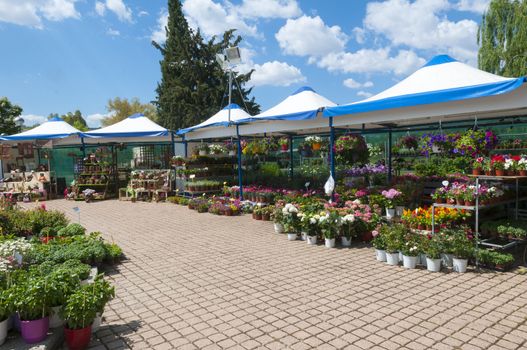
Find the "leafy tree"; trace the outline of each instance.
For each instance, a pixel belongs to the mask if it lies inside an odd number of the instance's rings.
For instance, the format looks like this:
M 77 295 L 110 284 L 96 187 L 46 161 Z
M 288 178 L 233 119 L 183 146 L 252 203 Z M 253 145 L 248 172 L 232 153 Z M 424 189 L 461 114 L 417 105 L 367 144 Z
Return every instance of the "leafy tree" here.
M 241 40 L 240 36 L 234 37 L 233 30 L 226 31 L 221 40 L 213 37 L 209 40 L 204 40 L 199 30 L 195 32 L 190 28 L 182 12 L 180 0 L 168 0 L 169 15 L 168 24 L 165 29 L 167 38 L 164 44 L 152 43 L 162 54 L 163 58 L 160 62 L 162 78 L 157 88 L 157 100 L 154 102 L 157 108 L 159 122 L 165 127 L 174 130 L 196 124 L 213 115 L 221 108 L 227 104 L 228 77 L 215 60 L 216 53 L 222 53 L 225 48 L 238 45 Z M 241 97 L 233 81 L 233 102 L 243 107 L 247 105 L 248 113 L 255 114 L 260 111 L 259 105 L 255 103 L 254 98 L 248 99 L 252 89 L 245 89 L 244 85 L 250 78 L 252 71 L 247 74 L 234 74 L 235 79 L 239 82 L 241 89 Z
M 76 112 L 69 112 L 66 114 L 60 116 L 64 121 L 81 131 L 86 131 L 89 129 L 87 125 L 86 121 L 83 117 L 81 112 L 78 110 L 74 111 Z M 57 113 L 51 113 L 48 117 L 48 119 L 59 116 Z
M 102 126 L 108 126 L 118 122 L 125 119 L 130 116 L 136 113 L 141 113 L 150 119 L 154 121 L 157 119 L 156 108 L 153 104 L 150 103 L 142 104 L 138 98 L 133 98 L 129 101 L 127 98 L 122 99 L 118 97 L 109 100 L 106 107 L 109 112 L 111 112 L 111 115 L 101 120 Z
M 20 127 L 16 125 L 15 120 L 16 117 L 20 116 L 23 110 L 20 106 L 12 104 L 5 96 L 0 99 L 0 134 L 12 135 L 20 132 Z
M 517 77 L 527 75 L 527 0 L 492 0 L 487 11 L 484 15 L 478 33 L 478 43 L 481 45 L 478 53 L 478 64 L 480 69 L 496 74 L 509 77 Z

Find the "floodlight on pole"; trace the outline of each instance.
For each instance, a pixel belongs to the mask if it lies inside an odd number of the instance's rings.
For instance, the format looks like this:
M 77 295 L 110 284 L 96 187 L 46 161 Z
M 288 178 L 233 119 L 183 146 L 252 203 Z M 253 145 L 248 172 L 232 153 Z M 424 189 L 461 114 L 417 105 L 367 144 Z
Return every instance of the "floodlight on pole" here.
M 227 70 L 229 74 L 228 107 L 228 122 L 230 125 L 231 119 L 231 113 L 232 93 L 232 70 L 233 66 L 242 62 L 241 55 L 240 51 L 238 47 L 230 47 L 226 48 L 224 53 L 216 55 L 216 60 L 223 70 Z

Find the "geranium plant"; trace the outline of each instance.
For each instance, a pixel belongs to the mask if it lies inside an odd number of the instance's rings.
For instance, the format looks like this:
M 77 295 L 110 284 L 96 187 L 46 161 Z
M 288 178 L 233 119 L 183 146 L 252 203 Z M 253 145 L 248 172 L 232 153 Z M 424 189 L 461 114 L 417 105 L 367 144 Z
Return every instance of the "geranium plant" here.
M 386 208 L 393 208 L 401 202 L 402 198 L 402 192 L 392 188 L 392 189 L 382 191 L 382 196 L 384 197 L 384 201 Z

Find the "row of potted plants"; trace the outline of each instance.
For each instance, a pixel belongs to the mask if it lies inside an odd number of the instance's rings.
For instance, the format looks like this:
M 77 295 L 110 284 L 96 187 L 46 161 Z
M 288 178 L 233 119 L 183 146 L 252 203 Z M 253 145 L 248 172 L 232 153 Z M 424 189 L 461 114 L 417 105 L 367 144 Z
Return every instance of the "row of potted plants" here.
M 517 155 L 498 154 L 490 157 L 491 158 L 478 157 L 474 160 L 473 167 L 473 175 L 482 175 L 484 174 L 490 176 L 527 176 L 527 157 L 524 155 L 521 156 Z
M 527 222 L 520 220 L 498 220 L 496 221 L 487 221 L 482 224 L 480 228 L 482 235 L 489 237 L 498 237 L 502 238 L 518 240 L 524 240 L 527 236 Z
M 201 181 L 197 181 L 187 182 L 185 185 L 185 190 L 188 192 L 202 192 L 219 191 L 221 190 L 223 186 L 221 182 L 217 181 L 207 180 L 203 180 Z
M 437 203 L 444 203 L 462 205 L 471 206 L 475 205 L 476 199 L 476 195 L 479 199 L 479 203 L 484 205 L 502 201 L 508 198 L 511 194 L 506 192 L 500 185 L 496 185 L 488 186 L 484 184 L 480 184 L 476 190 L 476 185 L 469 182 L 467 183 L 456 182 L 450 183 L 447 181 L 443 181 L 442 186 L 436 189 L 432 195 L 432 199 Z
M 442 229 L 460 225 L 466 223 L 468 218 L 472 215 L 470 211 L 450 208 L 439 207 L 435 207 L 434 212 L 435 228 L 436 232 Z M 407 228 L 423 231 L 427 230 L 430 231 L 432 227 L 432 207 L 419 207 L 413 210 L 408 209 L 404 210 L 401 220 Z
M 401 259 L 405 268 L 411 269 L 416 268 L 418 260 L 423 254 L 426 258 L 426 262 L 427 270 L 434 272 L 440 271 L 442 262 L 447 267 L 453 268 L 454 271 L 462 273 L 466 272 L 468 261 L 473 256 L 474 248 L 476 243 L 470 230 L 464 226 L 458 226 L 454 228 L 444 229 L 439 234 L 427 235 L 416 233 L 404 225 L 399 223 L 391 225 L 387 224 L 381 225 L 374 235 L 373 244 L 376 250 L 376 260 L 383 261 L 390 265 L 398 265 Z

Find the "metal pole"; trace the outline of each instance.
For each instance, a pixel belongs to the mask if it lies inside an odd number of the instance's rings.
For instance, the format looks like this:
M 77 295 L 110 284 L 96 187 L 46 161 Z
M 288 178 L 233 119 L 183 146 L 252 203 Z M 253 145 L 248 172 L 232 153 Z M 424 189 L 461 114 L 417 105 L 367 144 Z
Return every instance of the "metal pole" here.
M 392 131 L 390 128 L 389 132 L 388 145 L 388 183 L 390 184 L 392 180 Z
M 230 125 L 231 119 L 231 112 L 232 94 L 232 69 L 230 69 L 229 72 L 229 81 L 228 100 L 228 107 L 229 105 L 228 112 L 228 122 Z
M 479 269 L 478 253 L 479 243 L 479 177 L 476 177 L 476 186 L 475 207 L 475 238 L 476 242 L 475 253 L 475 257 L 476 269 Z
M 85 138 L 81 137 L 81 142 L 82 148 L 83 158 L 86 158 L 86 149 L 84 139 Z
M 242 156 L 241 141 L 239 133 L 239 126 L 237 123 L 236 127 L 237 143 L 238 171 L 238 175 L 239 195 L 239 199 L 243 201 L 243 195 L 242 166 Z
M 41 162 L 41 155 L 40 148 L 37 148 L 37 152 L 38 166 L 40 166 Z
M 294 159 L 293 142 L 293 138 L 290 134 L 289 138 L 289 142 L 290 150 L 289 148 L 290 154 L 290 170 L 289 175 L 292 180 L 293 178 L 293 171 L 294 165 L 293 163 Z
M 188 156 L 188 144 L 186 140 L 185 139 L 185 135 L 182 135 L 182 138 L 184 146 L 184 157 L 187 158 Z
M 172 157 L 175 156 L 175 141 L 174 132 L 171 131 L 171 155 Z
M 333 126 L 333 117 L 329 117 L 330 138 L 330 143 L 329 147 L 330 155 L 330 174 L 334 181 L 336 182 L 335 169 L 335 157 L 334 150 L 335 136 L 335 132 Z

